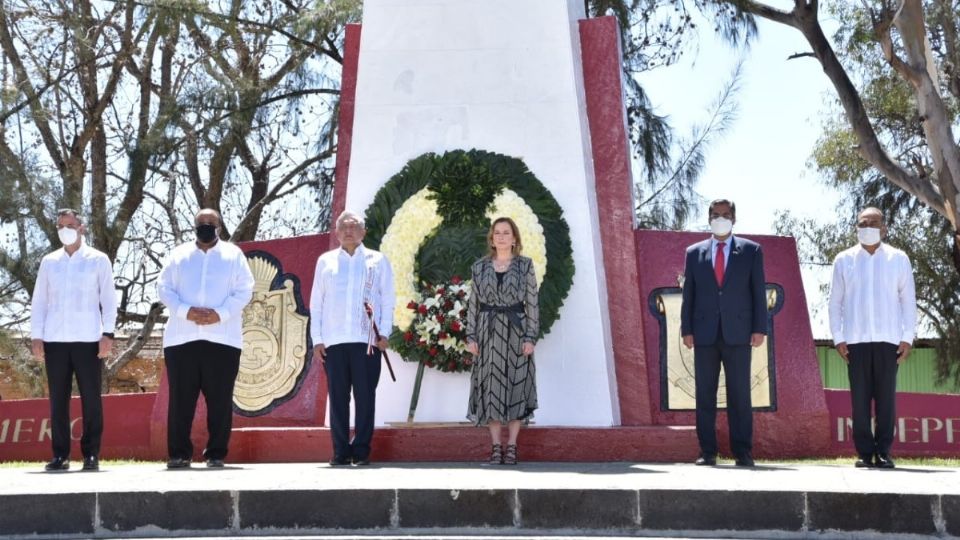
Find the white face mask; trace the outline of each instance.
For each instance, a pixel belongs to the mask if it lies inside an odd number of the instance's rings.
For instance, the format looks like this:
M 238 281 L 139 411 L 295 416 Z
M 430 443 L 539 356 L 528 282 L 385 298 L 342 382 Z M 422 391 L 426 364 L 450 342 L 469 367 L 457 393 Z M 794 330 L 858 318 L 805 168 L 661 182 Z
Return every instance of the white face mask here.
M 865 227 L 863 228 L 858 228 L 857 231 L 858 240 L 860 244 L 870 246 L 878 244 L 881 242 L 881 230 L 878 228 Z
M 66 227 L 58 229 L 58 236 L 60 240 L 64 246 L 69 246 L 74 244 L 77 240 L 79 235 L 76 229 Z
M 722 237 L 728 235 L 732 230 L 733 226 L 733 222 L 727 218 L 720 217 L 712 219 L 710 223 L 711 229 L 714 235 Z

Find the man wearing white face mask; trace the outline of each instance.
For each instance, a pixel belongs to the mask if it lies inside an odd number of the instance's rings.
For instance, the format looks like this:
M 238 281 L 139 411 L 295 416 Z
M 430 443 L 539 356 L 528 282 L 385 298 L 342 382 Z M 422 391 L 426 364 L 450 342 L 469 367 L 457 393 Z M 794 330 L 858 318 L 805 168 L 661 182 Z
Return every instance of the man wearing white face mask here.
M 915 334 L 916 318 L 915 288 L 911 264 L 905 253 L 882 242 L 887 232 L 882 212 L 872 207 L 861 211 L 857 221 L 858 245 L 841 252 L 835 259 L 829 303 L 830 328 L 837 351 L 847 364 L 851 388 L 854 443 L 859 456 L 855 467 L 894 468 L 889 452 L 894 438 L 896 381 L 898 366 L 908 357 Z M 876 431 L 871 430 L 871 407 L 876 406 Z
M 111 263 L 107 255 L 85 244 L 83 240 L 84 227 L 77 211 L 64 209 L 58 212 L 58 235 L 63 247 L 45 256 L 41 262 L 32 298 L 31 328 L 33 357 L 46 363 L 51 413 L 51 432 L 53 459 L 44 467 L 48 471 L 63 471 L 69 469 L 71 438 L 69 409 L 74 373 L 81 396 L 83 423 L 81 450 L 84 458 L 83 471 L 99 470 L 98 460 L 103 424 L 101 397 L 101 358 L 106 358 L 112 350 L 117 304 Z
M 713 237 L 687 248 L 681 308 L 681 334 L 685 347 L 694 349 L 696 416 L 696 426 L 700 452 L 696 465 L 715 465 L 718 451 L 715 423 L 720 369 L 724 369 L 727 394 L 727 414 L 731 449 L 737 466 L 754 467 L 752 455 L 751 348 L 762 346 L 767 330 L 768 322 L 762 252 L 759 244 L 732 235 L 732 228 L 736 220 L 736 206 L 730 201 L 722 199 L 711 202 L 708 213 Z

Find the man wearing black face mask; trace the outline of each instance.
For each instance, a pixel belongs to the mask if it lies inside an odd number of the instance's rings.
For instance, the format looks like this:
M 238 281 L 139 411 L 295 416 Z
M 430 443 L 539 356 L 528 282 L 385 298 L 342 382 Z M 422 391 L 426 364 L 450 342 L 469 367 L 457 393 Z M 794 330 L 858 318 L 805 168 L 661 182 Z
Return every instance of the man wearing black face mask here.
M 232 419 L 232 395 L 240 361 L 242 342 L 242 310 L 251 299 L 254 281 L 242 251 L 233 244 L 219 239 L 221 220 L 216 210 L 203 209 L 195 217 L 196 241 L 183 244 L 174 249 L 160 275 L 158 286 L 159 297 L 169 310 L 170 315 L 163 341 L 169 388 L 168 425 L 168 469 L 190 468 L 193 451 L 190 434 L 199 393 L 203 392 L 207 407 L 208 442 L 204 452 L 207 467 L 223 467 L 228 448 Z

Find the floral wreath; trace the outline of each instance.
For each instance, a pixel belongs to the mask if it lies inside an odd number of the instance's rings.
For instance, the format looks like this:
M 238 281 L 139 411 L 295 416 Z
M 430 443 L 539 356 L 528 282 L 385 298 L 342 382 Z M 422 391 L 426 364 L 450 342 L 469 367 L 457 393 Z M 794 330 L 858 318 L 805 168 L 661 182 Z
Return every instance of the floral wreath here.
M 366 213 L 366 244 L 384 253 L 393 267 L 397 300 L 391 344 L 408 361 L 420 362 L 443 371 L 465 371 L 471 368 L 473 358 L 466 352 L 464 320 L 469 286 L 461 277 L 469 276 L 472 263 L 488 252 L 486 234 L 491 220 L 502 215 L 512 218 L 518 226 L 524 247 L 523 254 L 533 260 L 540 296 L 541 336 L 549 331 L 572 284 L 574 268 L 569 230 L 557 201 L 520 159 L 478 150 L 455 150 L 441 155 L 427 153 L 410 161 L 379 190 Z

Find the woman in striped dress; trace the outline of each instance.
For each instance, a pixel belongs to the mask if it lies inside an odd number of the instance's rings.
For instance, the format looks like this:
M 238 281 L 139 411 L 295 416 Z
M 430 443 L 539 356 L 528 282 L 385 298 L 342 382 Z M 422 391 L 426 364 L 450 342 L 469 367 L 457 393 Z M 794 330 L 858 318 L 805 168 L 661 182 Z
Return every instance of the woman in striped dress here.
M 474 357 L 467 417 L 478 426 L 487 425 L 491 436 L 492 447 L 490 464 L 514 464 L 518 463 L 517 440 L 521 424 L 528 422 L 537 406 L 537 398 L 533 352 L 539 332 L 538 288 L 532 260 L 521 255 L 522 245 L 518 228 L 511 218 L 501 217 L 493 221 L 488 234 L 489 254 L 472 265 L 472 282 L 466 322 L 468 350 Z M 506 450 L 502 443 L 502 427 L 506 423 L 508 430 Z

